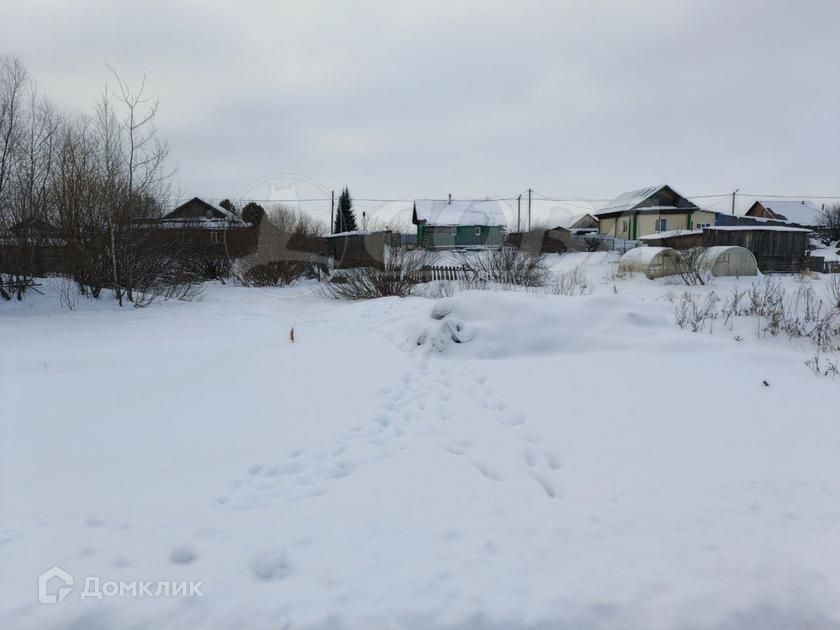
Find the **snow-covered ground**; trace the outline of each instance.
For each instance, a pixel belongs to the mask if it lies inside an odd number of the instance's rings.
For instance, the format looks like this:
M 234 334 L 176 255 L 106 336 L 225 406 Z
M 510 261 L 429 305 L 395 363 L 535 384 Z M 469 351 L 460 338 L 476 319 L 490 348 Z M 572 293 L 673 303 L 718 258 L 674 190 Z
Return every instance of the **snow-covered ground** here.
M 674 301 L 686 288 L 643 278 L 616 278 L 614 254 L 554 256 L 554 268 L 564 272 L 584 263 L 592 294 L 572 297 L 531 292 L 466 291 L 444 299 L 413 298 L 347 303 L 316 296 L 305 286 L 267 291 L 211 284 L 197 303 L 169 303 L 136 310 L 82 302 L 76 312 L 62 311 L 51 294 L 0 308 L 0 628 L 334 628 L 633 628 L 838 628 L 840 616 L 840 379 L 815 376 L 803 363 L 815 353 L 809 342 L 758 335 L 750 317 L 697 334 L 675 325 Z M 200 581 L 201 597 L 81 596 L 89 579 L 112 583 Z M 55 565 L 74 576 L 73 591 L 59 604 L 38 603 L 38 575 Z M 711 287 L 720 294 L 756 279 L 720 279 Z

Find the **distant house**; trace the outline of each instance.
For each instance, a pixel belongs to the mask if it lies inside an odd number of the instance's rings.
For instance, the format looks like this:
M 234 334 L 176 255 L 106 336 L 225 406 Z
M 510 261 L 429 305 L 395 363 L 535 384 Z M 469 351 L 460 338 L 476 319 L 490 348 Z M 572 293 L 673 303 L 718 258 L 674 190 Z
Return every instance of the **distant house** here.
M 480 201 L 466 200 L 434 200 L 426 199 L 414 201 L 412 221 L 417 227 L 417 245 L 429 249 L 500 247 L 503 242 L 503 235 L 507 220 L 500 202 L 489 200 Z
M 586 212 L 566 212 L 559 215 L 555 208 L 551 214 L 551 229 L 563 229 L 575 234 L 597 233 L 599 222 L 597 217 L 590 213 Z
M 667 185 L 660 185 L 623 193 L 609 203 L 596 213 L 600 234 L 622 239 L 635 240 L 647 235 L 662 232 L 699 229 L 715 225 L 717 221 L 717 212 L 702 209 Z
M 745 216 L 780 221 L 793 225 L 810 228 L 816 228 L 820 225 L 821 209 L 808 200 L 758 200 L 746 212 Z
M 169 225 L 184 225 L 195 229 L 218 230 L 247 227 L 250 225 L 244 221 L 236 214 L 218 205 L 206 201 L 198 197 L 194 197 L 162 217 L 162 222 Z
M 154 223 L 159 227 L 166 230 L 178 230 L 179 239 L 200 247 L 215 246 L 231 255 L 241 255 L 254 249 L 257 234 L 255 229 L 236 214 L 216 204 L 211 203 L 198 197 L 194 197 L 176 208 Z

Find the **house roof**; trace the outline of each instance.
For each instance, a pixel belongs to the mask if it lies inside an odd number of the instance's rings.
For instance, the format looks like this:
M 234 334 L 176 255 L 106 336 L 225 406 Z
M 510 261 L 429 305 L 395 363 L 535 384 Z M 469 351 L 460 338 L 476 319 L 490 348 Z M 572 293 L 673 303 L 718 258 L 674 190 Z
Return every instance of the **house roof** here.
M 177 220 L 183 218 L 178 216 L 179 211 L 186 206 L 196 202 L 206 207 L 211 212 L 212 216 L 196 217 L 195 220 L 214 220 L 225 219 L 234 222 L 241 222 L 242 220 L 239 216 L 217 204 L 209 202 L 198 197 L 195 197 L 182 204 L 163 217 L 163 220 Z
M 562 207 L 554 207 L 551 210 L 549 217 L 551 228 L 562 228 L 569 229 L 586 216 L 591 216 L 597 223 L 597 218 L 589 212 Z
M 639 237 L 639 240 L 657 240 L 661 239 L 679 237 L 697 235 L 701 235 L 703 230 L 682 230 L 678 229 L 676 230 L 672 230 L 652 233 Z
M 641 211 L 652 211 L 671 210 L 685 208 L 698 208 L 694 204 L 666 184 L 643 188 L 623 193 L 597 211 L 597 215 L 628 212 L 632 210 Z M 678 204 L 682 201 L 684 205 L 663 205 L 656 203 L 642 207 L 645 202 L 663 191 L 667 192 L 676 197 Z
M 501 203 L 495 200 L 443 200 L 422 199 L 414 201 L 413 222 L 418 223 L 424 222 L 428 225 L 453 226 L 467 226 L 471 225 L 490 226 L 506 226 L 508 222 Z
M 704 230 L 729 231 L 771 231 L 794 232 L 809 232 L 813 231 L 805 228 L 799 228 L 782 225 L 730 225 L 726 226 L 712 226 L 704 228 Z
M 785 199 L 783 200 L 758 200 L 757 203 L 759 203 L 779 219 L 802 225 L 814 226 L 819 225 L 821 209 L 809 200 L 797 200 Z
M 166 225 L 176 226 L 188 225 L 192 227 L 216 227 L 220 225 L 233 226 L 245 226 L 249 224 L 242 220 L 239 216 L 217 204 L 209 202 L 198 197 L 194 197 L 176 208 L 162 217 L 162 222 Z M 196 203 L 205 208 L 205 214 L 198 216 L 179 216 L 181 210 Z

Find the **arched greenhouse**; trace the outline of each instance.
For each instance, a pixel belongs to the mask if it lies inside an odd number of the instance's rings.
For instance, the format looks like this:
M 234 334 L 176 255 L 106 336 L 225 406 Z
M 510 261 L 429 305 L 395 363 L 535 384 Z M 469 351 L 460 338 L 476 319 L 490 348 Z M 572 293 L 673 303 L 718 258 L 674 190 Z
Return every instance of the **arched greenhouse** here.
M 626 273 L 643 273 L 651 279 L 674 275 L 678 273 L 676 253 L 671 247 L 645 247 L 633 248 L 625 253 L 620 260 L 618 266 L 618 271 Z
M 737 246 L 715 246 L 707 248 L 702 254 L 699 263 L 701 268 L 716 277 L 735 276 L 755 276 L 758 272 L 757 263 L 755 257 L 748 249 Z

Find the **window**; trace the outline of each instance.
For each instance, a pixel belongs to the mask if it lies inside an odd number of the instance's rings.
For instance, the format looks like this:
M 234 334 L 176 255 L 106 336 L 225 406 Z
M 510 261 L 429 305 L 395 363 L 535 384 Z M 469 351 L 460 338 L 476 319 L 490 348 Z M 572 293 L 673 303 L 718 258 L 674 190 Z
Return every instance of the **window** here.
M 667 218 L 657 218 L 655 224 L 655 232 L 662 232 L 667 231 Z
M 703 229 L 711 226 L 711 224 L 709 223 L 699 223 L 695 225 L 695 229 Z
M 623 219 L 621 225 L 621 231 L 623 232 L 627 232 L 628 222 L 626 219 Z
M 480 226 L 476 226 L 475 229 L 475 235 L 476 237 L 480 237 L 481 235 L 481 228 Z
M 211 236 L 211 242 L 215 244 L 222 244 L 224 241 L 224 233 L 221 231 L 211 231 L 210 238 Z
M 457 227 L 452 227 L 451 231 L 451 235 L 454 237 L 457 236 Z

